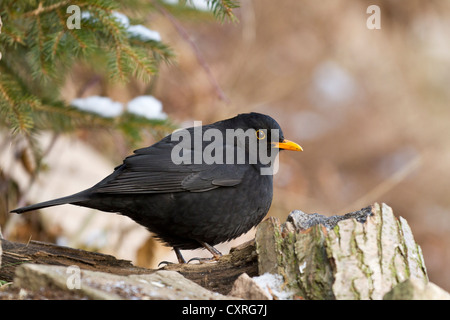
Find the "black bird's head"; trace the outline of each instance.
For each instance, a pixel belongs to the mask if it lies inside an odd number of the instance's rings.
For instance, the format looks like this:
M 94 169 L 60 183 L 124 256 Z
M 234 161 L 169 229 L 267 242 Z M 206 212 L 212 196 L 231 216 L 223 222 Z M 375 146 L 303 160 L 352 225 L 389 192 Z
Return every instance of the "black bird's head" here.
M 263 167 L 272 166 L 276 156 L 280 150 L 285 150 L 302 151 L 303 149 L 297 144 L 284 138 L 283 132 L 279 124 L 271 117 L 267 115 L 251 112 L 253 113 L 240 114 L 233 118 L 221 122 L 221 124 L 235 133 L 234 148 L 238 150 L 245 150 L 245 160 L 237 156 L 237 163 L 249 162 Z
M 302 151 L 302 148 L 297 144 L 291 141 L 285 139 L 282 131 L 278 123 L 271 117 L 263 114 L 251 112 L 253 113 L 240 114 L 232 118 L 216 122 L 211 124 L 183 129 L 175 132 L 161 141 L 170 140 L 172 144 L 172 161 L 177 164 L 182 163 L 193 163 L 198 164 L 202 162 L 206 164 L 250 164 L 259 167 L 272 167 L 279 150 L 287 150 Z
M 268 149 L 290 150 L 295 151 L 303 151 L 302 147 L 296 143 L 285 139 L 283 132 L 279 124 L 271 117 L 267 115 L 259 113 L 251 112 L 252 113 L 241 114 L 229 120 L 234 120 L 235 124 L 235 128 L 241 128 L 245 131 L 248 130 L 252 131 L 253 130 L 258 141 L 266 143 Z

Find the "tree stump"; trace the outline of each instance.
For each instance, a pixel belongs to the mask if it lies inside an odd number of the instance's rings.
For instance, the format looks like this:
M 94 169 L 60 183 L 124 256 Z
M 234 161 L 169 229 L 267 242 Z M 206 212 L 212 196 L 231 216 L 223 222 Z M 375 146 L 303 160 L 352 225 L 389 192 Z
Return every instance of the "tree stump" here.
M 257 230 L 256 241 L 259 265 L 259 274 L 269 273 L 283 275 L 287 289 L 292 291 L 292 298 L 317 299 L 382 299 L 384 295 L 398 284 L 410 278 L 419 279 L 428 283 L 426 268 L 420 247 L 415 242 L 410 228 L 405 219 L 395 217 L 390 206 L 376 204 L 355 213 L 327 218 L 316 214 L 310 215 L 293 211 L 284 225 L 277 219 L 271 218 L 261 223 Z

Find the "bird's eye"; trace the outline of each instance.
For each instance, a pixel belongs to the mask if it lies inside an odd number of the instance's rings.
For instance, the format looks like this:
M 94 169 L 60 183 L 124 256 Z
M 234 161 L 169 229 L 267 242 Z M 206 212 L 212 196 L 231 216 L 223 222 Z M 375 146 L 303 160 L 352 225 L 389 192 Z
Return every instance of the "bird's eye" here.
M 257 139 L 260 140 L 265 138 L 266 136 L 263 130 L 257 130 L 256 133 Z

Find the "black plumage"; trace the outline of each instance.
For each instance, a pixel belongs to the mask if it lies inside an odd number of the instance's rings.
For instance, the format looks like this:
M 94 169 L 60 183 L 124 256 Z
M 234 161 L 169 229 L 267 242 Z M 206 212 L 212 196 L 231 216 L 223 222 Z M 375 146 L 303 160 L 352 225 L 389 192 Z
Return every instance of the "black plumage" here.
M 260 151 L 264 147 L 273 160 L 279 149 L 301 150 L 301 147 L 285 139 L 278 123 L 269 116 L 257 113 L 249 113 L 201 127 L 185 129 L 184 133 L 191 138 L 189 143 L 180 148 L 180 139 L 176 140 L 171 134 L 149 147 L 136 150 L 133 155 L 126 158 L 121 165 L 115 168 L 113 173 L 89 189 L 69 196 L 16 209 L 12 211 L 18 213 L 63 204 L 70 204 L 92 208 L 108 212 L 115 212 L 129 217 L 149 230 L 165 243 L 174 248 L 180 262 L 184 262 L 179 250 L 206 247 L 217 259 L 220 253 L 211 246 L 236 238 L 258 224 L 264 217 L 271 206 L 273 191 L 273 176 L 269 174 L 261 174 L 261 169 L 269 167 L 272 163 L 263 162 L 257 153 L 256 160 L 252 162 L 252 153 Z M 214 146 L 214 151 L 208 154 L 216 157 L 217 163 L 208 164 L 195 158 L 195 154 L 206 152 L 207 145 Z M 215 133 L 221 132 L 223 139 L 201 140 L 201 148 L 193 144 L 198 141 L 198 133 L 203 134 L 213 128 Z M 182 154 L 191 160 L 177 164 L 173 157 Z M 234 140 L 226 139 L 227 128 L 238 135 Z M 252 135 L 244 136 L 243 132 L 253 132 L 258 139 L 251 140 Z M 278 132 L 278 139 L 272 141 L 272 132 Z M 252 149 L 250 144 L 258 140 L 257 149 Z M 245 160 L 238 159 L 238 151 L 245 155 Z M 182 149 L 182 153 L 173 152 L 175 148 Z M 226 155 L 232 152 L 233 157 L 227 159 Z

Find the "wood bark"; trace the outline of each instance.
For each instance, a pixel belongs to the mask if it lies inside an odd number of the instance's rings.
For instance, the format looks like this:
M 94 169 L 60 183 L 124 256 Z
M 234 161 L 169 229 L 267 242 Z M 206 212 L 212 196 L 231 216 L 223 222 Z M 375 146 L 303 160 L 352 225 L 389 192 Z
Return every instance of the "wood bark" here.
M 2 261 L 0 269 L 0 280 L 8 282 L 13 281 L 16 269 L 19 265 L 27 263 L 53 265 L 70 267 L 75 265 L 85 270 L 98 271 L 118 275 L 147 274 L 158 271 L 134 266 L 130 261 L 117 259 L 109 255 L 34 241 L 27 244 L 16 243 L 1 239 L 1 246 L 3 250 Z M 195 264 L 171 264 L 160 269 L 176 271 L 186 278 L 208 289 L 218 293 L 227 294 L 231 289 L 236 278 L 243 273 L 253 276 L 257 275 L 257 259 L 254 241 L 253 240 L 231 250 L 230 254 L 224 256 L 217 263 Z
M 220 260 L 216 262 L 199 264 L 174 264 L 168 265 L 163 268 L 165 270 L 177 271 L 188 279 L 210 290 L 224 294 L 229 294 L 234 282 L 241 274 L 245 273 L 251 277 L 258 275 L 258 261 L 254 240 L 245 243 L 235 248 L 231 249 L 229 254 L 222 256 Z
M 117 259 L 113 256 L 104 254 L 50 244 L 37 241 L 31 241 L 26 244 L 11 242 L 1 238 L 1 246 L 3 251 L 0 272 L 0 280 L 7 281 L 13 281 L 15 270 L 19 265 L 26 263 L 54 265 L 67 267 L 75 265 L 86 270 L 98 271 L 120 275 L 148 273 L 153 272 L 151 270 L 134 266 L 130 261 Z
M 434 285 L 429 286 L 426 269 L 420 246 L 415 242 L 410 228 L 405 219 L 395 217 L 391 208 L 384 204 L 375 204 L 370 207 L 340 216 L 328 217 L 316 214 L 306 214 L 295 209 L 284 223 L 275 218 L 268 218 L 258 226 L 255 239 L 233 249 L 217 262 L 200 264 L 172 264 L 159 269 L 173 271 L 209 290 L 227 295 L 235 282 L 239 290 L 239 282 L 244 284 L 240 289 L 253 290 L 259 278 L 272 274 L 282 281 L 277 290 L 286 290 L 290 299 L 382 299 L 386 296 L 392 298 L 400 296 L 399 291 L 403 287 L 422 288 L 422 292 L 435 292 Z M 27 244 L 14 243 L 1 239 L 1 253 L 0 281 L 14 281 L 17 266 L 27 263 L 62 266 L 78 266 L 81 270 L 99 271 L 103 274 L 110 274 L 122 276 L 152 274 L 158 271 L 135 266 L 129 261 L 116 259 L 113 256 L 33 241 Z M 277 298 L 266 285 L 257 295 L 240 291 L 240 296 L 250 298 L 263 295 L 268 298 Z M 414 293 L 407 293 L 410 298 L 424 295 Z M 438 297 L 450 297 L 445 292 Z M 240 281 L 234 281 L 243 274 Z M 417 281 L 422 282 L 424 286 L 418 285 Z M 17 273 L 16 282 L 20 284 Z
M 257 229 L 256 239 L 260 274 L 267 273 L 282 274 L 288 288 L 294 292 L 293 297 L 308 299 L 380 299 L 396 285 L 409 278 L 414 278 L 428 281 L 425 265 L 420 247 L 415 243 L 411 230 L 404 218 L 395 218 L 391 208 L 384 204 L 374 204 L 365 222 L 361 223 L 352 218 L 332 225 L 327 229 L 321 222 L 305 230 L 288 221 L 283 224 L 273 218 L 264 221 Z

